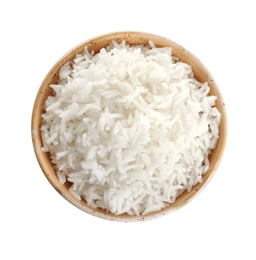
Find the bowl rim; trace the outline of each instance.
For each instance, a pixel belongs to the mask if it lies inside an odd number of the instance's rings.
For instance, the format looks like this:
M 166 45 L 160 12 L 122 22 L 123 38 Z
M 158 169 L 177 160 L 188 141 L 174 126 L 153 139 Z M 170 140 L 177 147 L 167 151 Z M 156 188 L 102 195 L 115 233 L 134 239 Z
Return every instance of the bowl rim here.
M 78 208 L 89 214 L 103 219 L 119 221 L 120 222 L 130 222 L 154 219 L 172 212 L 184 206 L 198 195 L 205 187 L 209 182 L 215 173 L 223 156 L 226 144 L 227 132 L 227 118 L 225 104 L 221 93 L 214 79 L 209 71 L 201 61 L 193 54 L 182 46 L 170 39 L 154 34 L 144 32 L 132 31 L 119 31 L 100 35 L 84 41 L 74 47 L 65 54 L 57 61 L 46 75 L 37 93 L 34 103 L 31 122 L 31 130 L 32 142 L 36 158 L 45 176 L 58 193 L 69 202 Z M 164 46 L 163 43 L 167 44 L 180 53 L 179 58 L 183 61 L 187 59 L 192 59 L 195 66 L 192 66 L 193 71 L 197 69 L 204 71 L 204 75 L 196 78 L 200 81 L 205 78 L 209 82 L 210 88 L 218 98 L 217 103 L 221 110 L 221 122 L 219 128 L 219 139 L 216 147 L 214 150 L 217 154 L 214 163 L 206 174 L 203 175 L 203 181 L 194 186 L 190 192 L 186 192 L 175 200 L 175 202 L 164 208 L 158 211 L 144 215 L 136 216 L 137 215 L 131 216 L 127 214 L 116 215 L 98 208 L 96 209 L 78 200 L 67 190 L 58 180 L 55 172 L 55 178 L 53 177 L 54 169 L 49 170 L 49 154 L 42 151 L 42 141 L 40 129 L 42 109 L 42 105 L 49 94 L 50 89 L 49 85 L 58 79 L 58 73 L 60 68 L 68 61 L 72 60 L 75 56 L 76 53 L 80 53 L 84 46 L 88 46 L 89 51 L 97 46 L 106 46 L 113 39 L 119 42 L 123 39 L 127 40 L 143 42 L 151 40 L 158 46 Z

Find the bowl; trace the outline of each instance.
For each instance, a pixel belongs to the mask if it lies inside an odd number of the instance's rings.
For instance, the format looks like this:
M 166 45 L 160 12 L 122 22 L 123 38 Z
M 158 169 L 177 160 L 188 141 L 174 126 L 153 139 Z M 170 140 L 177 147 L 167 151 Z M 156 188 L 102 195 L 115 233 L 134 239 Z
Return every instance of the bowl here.
M 116 32 L 99 36 L 88 40 L 78 45 L 68 52 L 61 58 L 56 63 L 50 70 L 43 81 L 38 91 L 34 104 L 32 115 L 32 137 L 33 147 L 39 164 L 44 174 L 50 183 L 65 199 L 78 208 L 85 212 L 100 218 L 110 220 L 126 222 L 131 221 L 142 221 L 156 218 L 172 212 L 182 207 L 198 195 L 209 182 L 215 173 L 222 158 L 226 142 L 227 128 L 227 122 L 225 108 L 225 104 L 219 89 L 214 79 L 207 69 L 192 53 L 173 41 L 163 37 L 149 33 L 135 32 Z M 219 137 L 217 145 L 209 157 L 210 164 L 210 168 L 203 176 L 203 181 L 194 186 L 190 192 L 185 192 L 180 196 L 174 202 L 164 209 L 141 216 L 131 216 L 127 214 L 115 215 L 99 208 L 94 208 L 88 205 L 85 200 L 79 200 L 72 195 L 69 191 L 69 183 L 61 184 L 57 177 L 53 164 L 51 162 L 49 154 L 45 152 L 41 149 L 42 143 L 40 128 L 42 121 L 41 115 L 44 110 L 44 104 L 46 99 L 52 92 L 50 85 L 57 83 L 59 70 L 65 63 L 72 60 L 76 54 L 81 53 L 86 45 L 89 51 L 94 50 L 96 54 L 102 48 L 108 45 L 113 40 L 119 43 L 124 40 L 131 45 L 140 44 L 147 45 L 150 39 L 158 47 L 162 47 L 167 46 L 172 48 L 173 55 L 177 57 L 182 61 L 188 64 L 192 67 L 195 78 L 201 82 L 208 82 L 210 89 L 210 94 L 217 96 L 216 105 L 221 114 L 221 120 L 219 128 Z

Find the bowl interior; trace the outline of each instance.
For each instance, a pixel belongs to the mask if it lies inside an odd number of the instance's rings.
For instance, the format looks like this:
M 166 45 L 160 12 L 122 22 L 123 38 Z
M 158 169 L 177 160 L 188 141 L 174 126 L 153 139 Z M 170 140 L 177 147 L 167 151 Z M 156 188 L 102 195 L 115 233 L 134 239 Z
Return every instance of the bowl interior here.
M 211 75 L 204 65 L 192 54 L 181 46 L 170 40 L 153 34 L 134 32 L 118 32 L 97 37 L 84 42 L 74 48 L 62 57 L 52 68 L 46 76 L 42 83 L 37 95 L 34 105 L 32 116 L 32 138 L 34 149 L 37 159 L 44 174 L 55 189 L 66 199 L 75 206 L 88 213 L 104 219 L 120 221 L 139 221 L 154 218 L 171 212 L 181 207 L 187 203 L 201 191 L 209 181 L 216 171 L 222 157 L 225 148 L 227 129 L 227 124 L 225 106 L 223 99 L 216 83 Z M 191 66 L 196 79 L 201 82 L 208 82 L 210 89 L 210 94 L 217 96 L 216 106 L 221 114 L 221 122 L 219 128 L 219 139 L 216 147 L 212 152 L 209 158 L 210 163 L 210 167 L 208 171 L 203 177 L 203 182 L 198 184 L 189 192 L 184 192 L 181 196 L 177 198 L 175 202 L 162 210 L 140 217 L 136 216 L 130 216 L 127 214 L 116 216 L 104 210 L 92 208 L 83 200 L 79 201 L 68 191 L 69 184 L 62 185 L 58 179 L 48 153 L 41 151 L 42 143 L 40 130 L 41 122 L 41 115 L 44 111 L 44 105 L 46 98 L 53 93 L 49 85 L 57 83 L 59 70 L 67 61 L 71 61 L 77 53 L 81 53 L 86 45 L 89 51 L 94 50 L 95 54 L 102 48 L 109 44 L 112 39 L 119 43 L 124 40 L 130 45 L 139 44 L 147 45 L 149 40 L 153 41 L 157 47 L 163 47 L 168 46 L 172 48 L 173 55 Z

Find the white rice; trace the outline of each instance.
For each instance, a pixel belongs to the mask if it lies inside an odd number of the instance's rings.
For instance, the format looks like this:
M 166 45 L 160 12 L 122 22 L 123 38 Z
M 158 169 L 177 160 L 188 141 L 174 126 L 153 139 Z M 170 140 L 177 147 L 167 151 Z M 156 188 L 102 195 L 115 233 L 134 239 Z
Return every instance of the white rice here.
M 69 190 L 77 199 L 83 199 L 94 208 L 99 207 L 115 214 L 127 213 L 131 215 L 142 215 L 159 210 L 167 206 L 186 190 L 190 191 L 195 184 L 202 182 L 202 177 L 209 168 L 209 154 L 216 145 L 218 138 L 218 128 L 220 121 L 220 114 L 214 105 L 216 97 L 208 96 L 209 88 L 207 83 L 200 83 L 195 80 L 191 67 L 172 56 L 172 48 L 156 48 L 153 43 L 149 41 L 149 46 L 129 46 L 123 41 L 120 45 L 113 41 L 109 46 L 100 50 L 98 54 L 88 53 L 86 46 L 83 53 L 76 55 L 74 60 L 65 64 L 59 72 L 59 83 L 51 86 L 54 94 L 45 101 L 45 112 L 42 116 L 43 122 L 41 127 L 43 143 L 43 150 L 50 153 L 52 161 L 55 166 L 58 177 L 61 183 L 70 182 L 71 186 Z

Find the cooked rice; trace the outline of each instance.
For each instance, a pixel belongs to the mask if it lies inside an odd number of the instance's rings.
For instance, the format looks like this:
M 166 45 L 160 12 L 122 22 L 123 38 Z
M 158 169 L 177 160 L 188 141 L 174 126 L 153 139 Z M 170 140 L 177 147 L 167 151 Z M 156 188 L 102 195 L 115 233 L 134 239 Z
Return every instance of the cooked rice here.
M 141 215 L 160 210 L 172 203 L 186 190 L 190 191 L 195 184 L 202 182 L 202 177 L 209 168 L 209 155 L 216 145 L 218 138 L 218 128 L 220 121 L 220 114 L 215 106 L 216 96 L 209 96 L 209 87 L 207 83 L 199 83 L 194 77 L 191 67 L 172 56 L 172 48 L 156 48 L 153 42 L 149 42 L 149 46 L 130 46 L 123 42 L 119 44 L 113 41 L 110 45 L 102 49 L 97 54 L 89 53 L 86 46 L 82 54 L 77 54 L 73 61 L 66 63 L 60 70 L 58 84 L 51 85 L 54 94 L 48 97 L 45 103 L 45 112 L 42 116 L 43 122 L 41 127 L 43 143 L 43 150 L 50 153 L 52 162 L 55 166 L 57 175 L 61 183 L 70 182 L 71 186 L 69 190 L 78 199 L 83 199 L 94 208 L 99 207 L 115 214 L 127 213 L 131 215 Z

